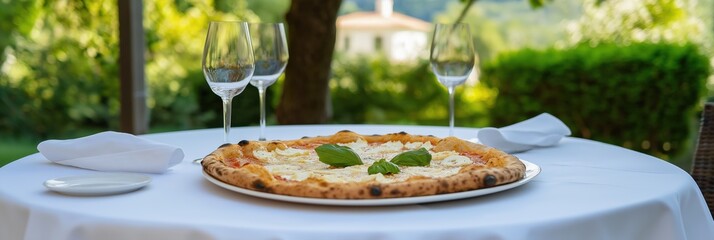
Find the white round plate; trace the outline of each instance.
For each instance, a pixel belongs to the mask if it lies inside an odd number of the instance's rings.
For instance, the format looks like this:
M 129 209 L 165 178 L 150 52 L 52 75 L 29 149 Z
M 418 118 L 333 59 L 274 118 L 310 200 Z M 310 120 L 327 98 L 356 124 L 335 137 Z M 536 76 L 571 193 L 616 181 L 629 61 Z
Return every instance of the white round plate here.
M 103 173 L 99 174 L 62 177 L 48 180 L 44 182 L 44 186 L 50 190 L 65 194 L 72 195 L 90 196 L 95 195 L 106 195 L 124 193 L 139 189 L 150 183 L 151 179 L 148 175 L 129 173 Z
M 530 181 L 541 172 L 541 168 L 535 164 L 524 160 L 520 160 L 526 165 L 526 172 L 524 178 L 515 182 L 488 188 L 462 192 L 424 196 L 396 198 L 374 199 L 329 199 L 300 197 L 266 193 L 242 188 L 227 184 L 203 172 L 204 177 L 211 182 L 223 188 L 240 193 L 256 197 L 289 202 L 322 205 L 345 206 L 380 206 L 397 205 L 416 204 L 445 201 L 469 198 L 498 192 L 514 188 L 522 185 Z

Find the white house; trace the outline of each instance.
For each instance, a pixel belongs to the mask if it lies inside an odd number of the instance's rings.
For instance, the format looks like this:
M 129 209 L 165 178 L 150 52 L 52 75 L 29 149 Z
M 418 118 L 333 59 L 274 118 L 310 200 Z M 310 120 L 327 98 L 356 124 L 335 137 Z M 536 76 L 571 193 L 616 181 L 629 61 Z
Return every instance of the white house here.
M 393 11 L 393 0 L 376 0 L 375 4 L 376 8 L 376 12 L 356 12 L 338 17 L 337 22 L 337 35 L 336 50 L 351 55 L 384 53 L 389 59 L 397 61 L 403 61 L 416 59 L 423 54 L 428 53 L 427 44 L 427 34 L 431 29 L 431 24 L 422 20 L 401 14 Z

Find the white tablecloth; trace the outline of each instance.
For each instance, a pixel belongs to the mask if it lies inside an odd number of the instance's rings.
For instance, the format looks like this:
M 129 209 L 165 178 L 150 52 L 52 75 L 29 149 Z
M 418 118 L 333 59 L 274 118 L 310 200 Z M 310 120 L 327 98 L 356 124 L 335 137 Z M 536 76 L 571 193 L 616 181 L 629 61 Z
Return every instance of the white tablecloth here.
M 95 197 L 68 196 L 49 191 L 41 184 L 47 179 L 65 176 L 88 174 L 96 172 L 51 163 L 38 154 L 31 155 L 0 168 L 0 239 L 4 240 L 149 239 L 527 239 L 628 239 L 675 239 L 714 240 L 714 222 L 694 181 L 686 172 L 662 160 L 618 147 L 588 140 L 567 138 L 555 147 L 536 149 L 516 155 L 542 167 L 543 172 L 527 184 L 504 192 L 467 199 L 436 203 L 381 207 L 333 207 L 281 202 L 242 195 L 219 187 L 204 179 L 199 165 L 191 163 L 192 159 L 202 157 L 220 145 L 222 140 L 222 128 L 146 135 L 145 138 L 182 147 L 186 154 L 186 159 L 166 173 L 153 175 L 152 184 L 138 191 L 119 195 Z M 442 127 L 352 125 L 327 125 L 323 126 L 269 126 L 266 133 L 269 139 L 290 139 L 305 136 L 326 135 L 345 128 L 364 134 L 385 133 L 404 131 L 415 134 L 447 135 L 449 129 Z M 257 139 L 257 128 L 233 128 L 233 139 Z M 474 138 L 476 129 L 456 128 L 455 135 L 464 138 Z

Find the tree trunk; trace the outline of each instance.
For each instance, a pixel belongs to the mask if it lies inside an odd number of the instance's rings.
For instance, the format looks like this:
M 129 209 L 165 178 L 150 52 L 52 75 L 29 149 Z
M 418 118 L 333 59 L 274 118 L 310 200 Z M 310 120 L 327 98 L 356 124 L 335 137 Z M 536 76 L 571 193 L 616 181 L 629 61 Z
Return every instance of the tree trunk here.
M 280 124 L 301 124 L 324 123 L 329 119 L 329 87 L 328 85 L 336 35 L 336 18 L 342 0 L 292 0 L 290 9 L 286 15 L 286 20 L 288 28 L 288 47 L 290 55 L 285 74 L 285 79 L 281 99 L 276 110 L 277 119 Z

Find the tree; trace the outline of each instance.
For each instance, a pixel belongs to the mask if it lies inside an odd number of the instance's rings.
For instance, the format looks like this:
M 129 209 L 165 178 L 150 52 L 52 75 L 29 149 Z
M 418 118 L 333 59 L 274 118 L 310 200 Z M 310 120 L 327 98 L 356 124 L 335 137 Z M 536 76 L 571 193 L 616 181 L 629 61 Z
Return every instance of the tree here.
M 461 22 L 473 4 L 477 2 L 479 0 L 460 0 L 461 2 L 465 4 L 465 5 L 456 20 L 455 23 L 457 23 Z M 551 0 L 529 0 L 530 5 L 534 8 L 542 7 L 545 3 L 547 1 L 553 1 Z
M 336 33 L 335 22 L 342 0 L 336 1 L 304 0 L 292 0 L 290 9 L 286 15 L 289 37 L 288 44 L 291 54 L 285 73 L 285 81 L 281 98 L 276 113 L 278 122 L 282 124 L 297 124 L 320 123 L 326 122 L 329 118 L 329 80 L 332 56 L 334 48 Z M 470 6 L 478 0 L 461 0 L 466 4 L 461 15 L 465 14 Z M 531 5 L 535 7 L 541 6 L 546 0 L 530 0 Z
M 117 6 L 115 1 L 35 0 L 0 3 L 0 19 L 8 20 L 0 24 L 0 101 L 0 126 L 0 135 L 22 135 L 39 138 L 76 136 L 91 131 L 117 128 L 119 103 Z M 152 125 L 188 128 L 202 127 L 213 119 L 219 119 L 208 110 L 215 105 L 217 97 L 210 92 L 203 95 L 201 91 L 210 91 L 201 75 L 200 62 L 206 26 L 211 19 L 250 19 L 252 13 L 243 9 L 236 14 L 223 13 L 214 9 L 213 1 L 189 0 L 155 0 L 145 2 L 145 34 L 147 43 L 146 54 L 147 103 L 151 111 Z M 200 104 L 203 98 L 210 98 L 211 104 Z
M 693 42 L 705 47 L 710 46 L 711 32 L 707 31 L 705 23 L 696 15 L 696 1 L 690 0 L 609 0 L 605 1 L 587 0 L 585 4 L 585 11 L 581 19 L 570 25 L 568 29 L 571 33 L 571 42 L 576 43 L 586 42 L 592 44 L 603 42 L 629 43 L 634 42 L 659 42 L 659 41 L 680 43 Z
M 282 124 L 298 124 L 321 123 L 326 122 L 329 118 L 329 80 L 332 56 L 334 49 L 336 34 L 335 22 L 342 1 L 298 0 L 292 0 L 290 9 L 286 15 L 289 37 L 288 44 L 291 54 L 285 73 L 285 80 L 281 98 L 276 113 L 278 122 Z M 461 13 L 465 14 L 470 6 L 478 0 L 462 0 L 466 5 Z M 530 0 L 530 4 L 534 7 L 540 7 L 546 0 Z
M 1 1 L 0 4 L 0 25 L 0 48 L 0 67 L 4 62 L 5 58 L 5 54 L 2 54 L 3 50 L 8 46 L 14 45 L 17 39 L 27 37 L 32 29 L 39 14 L 40 14 L 42 6 L 40 1 L 17 1 L 13 2 L 9 1 Z
M 576 21 L 582 14 L 582 3 L 578 1 L 566 0 L 559 0 L 549 1 L 544 5 L 531 5 L 519 0 L 504 1 L 500 0 L 483 0 L 469 8 L 465 8 L 462 2 L 453 2 L 448 5 L 445 10 L 436 14 L 434 18 L 434 22 L 450 23 L 458 21 L 469 24 L 479 58 L 483 63 L 490 60 L 502 53 L 517 50 L 523 48 L 544 48 L 558 44 L 568 37 L 564 25 L 565 21 Z M 456 19 L 462 17 L 460 21 Z
M 286 16 L 289 37 L 288 46 L 291 55 L 285 72 L 285 79 L 281 99 L 276 112 L 279 123 L 284 124 L 294 124 L 323 123 L 329 119 L 328 108 L 330 71 L 336 36 L 336 28 L 335 24 L 341 0 L 330 1 L 316 0 L 292 0 L 290 8 Z

